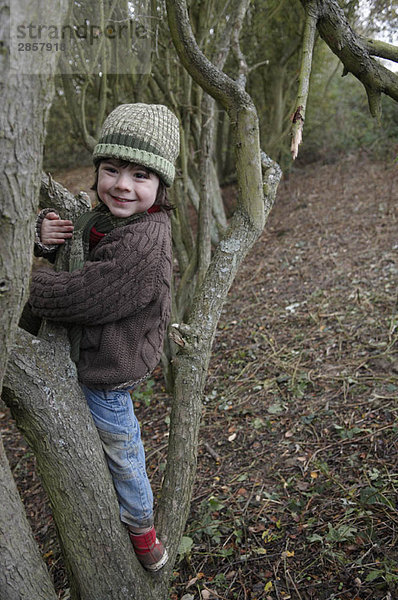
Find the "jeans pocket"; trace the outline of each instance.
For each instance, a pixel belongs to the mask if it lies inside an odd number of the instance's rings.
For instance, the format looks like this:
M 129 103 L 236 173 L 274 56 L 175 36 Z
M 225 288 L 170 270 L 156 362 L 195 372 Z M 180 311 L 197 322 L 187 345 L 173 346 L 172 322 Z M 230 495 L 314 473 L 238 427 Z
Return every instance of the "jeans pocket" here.
M 135 434 L 135 418 L 131 396 L 128 392 L 116 391 L 109 391 L 93 389 L 82 386 L 89 407 L 96 426 L 103 431 L 107 431 L 113 434 Z

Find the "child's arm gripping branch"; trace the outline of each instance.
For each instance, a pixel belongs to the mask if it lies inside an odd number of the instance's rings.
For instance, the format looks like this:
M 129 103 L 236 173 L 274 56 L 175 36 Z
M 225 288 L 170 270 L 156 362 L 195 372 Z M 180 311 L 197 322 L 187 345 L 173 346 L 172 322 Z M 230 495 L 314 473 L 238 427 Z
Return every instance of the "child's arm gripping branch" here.
M 122 319 L 147 305 L 154 298 L 165 259 L 163 251 L 165 240 L 169 235 L 169 225 L 155 222 L 134 226 L 134 232 L 127 232 L 123 235 L 116 231 L 109 235 L 108 242 L 104 244 L 95 261 L 87 261 L 83 268 L 72 272 L 56 272 L 43 268 L 34 273 L 32 280 L 30 303 L 35 314 L 47 319 L 92 326 Z

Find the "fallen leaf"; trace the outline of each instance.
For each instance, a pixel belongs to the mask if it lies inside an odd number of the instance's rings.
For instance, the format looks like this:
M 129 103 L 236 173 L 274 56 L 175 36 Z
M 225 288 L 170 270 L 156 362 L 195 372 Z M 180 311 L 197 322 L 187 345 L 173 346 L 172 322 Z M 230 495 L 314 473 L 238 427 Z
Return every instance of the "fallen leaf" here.
M 302 491 L 306 491 L 309 487 L 309 483 L 307 482 L 298 481 L 296 485 L 299 490 Z
M 226 575 L 226 579 L 229 580 L 234 578 L 236 574 L 236 571 L 232 570 L 233 571 L 229 571 Z
M 235 440 L 237 436 L 237 435 L 238 434 L 234 433 L 228 437 L 228 441 L 231 442 Z
M 196 576 L 190 580 L 186 586 L 186 590 L 187 589 L 196 583 L 196 582 L 204 577 L 204 573 L 202 572 L 201 572 L 196 575 L 198 576 Z
M 269 570 L 266 570 L 264 573 L 264 577 L 269 578 L 269 579 L 273 576 L 273 572 Z
M 294 555 L 294 551 L 283 551 L 281 554 L 282 559 L 283 558 L 287 558 L 295 556 Z

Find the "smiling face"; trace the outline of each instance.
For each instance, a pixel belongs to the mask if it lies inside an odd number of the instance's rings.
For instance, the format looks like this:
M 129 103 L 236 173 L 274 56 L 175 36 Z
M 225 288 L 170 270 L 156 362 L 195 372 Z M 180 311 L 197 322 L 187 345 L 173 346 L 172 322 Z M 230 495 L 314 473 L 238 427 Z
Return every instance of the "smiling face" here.
M 155 202 L 159 185 L 159 177 L 154 173 L 139 165 L 133 164 L 123 166 L 115 159 L 106 159 L 101 162 L 98 171 L 98 177 L 97 192 L 100 199 L 109 209 L 114 216 L 124 218 L 143 212 L 149 209 Z

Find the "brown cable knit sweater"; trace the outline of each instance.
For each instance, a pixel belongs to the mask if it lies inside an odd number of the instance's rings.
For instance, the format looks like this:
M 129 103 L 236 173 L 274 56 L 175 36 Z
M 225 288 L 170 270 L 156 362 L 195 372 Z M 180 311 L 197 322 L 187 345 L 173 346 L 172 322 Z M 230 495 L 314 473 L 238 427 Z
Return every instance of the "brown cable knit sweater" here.
M 57 272 L 44 268 L 37 270 L 33 277 L 29 302 L 35 315 L 61 322 L 79 324 L 83 327 L 80 356 L 77 367 L 79 380 L 89 387 L 107 389 L 130 387 L 135 383 L 149 375 L 160 360 L 165 330 L 169 319 L 171 302 L 170 285 L 172 270 L 170 221 L 166 211 L 144 214 L 131 224 L 115 229 L 104 237 L 92 251 L 83 268 L 72 272 Z

